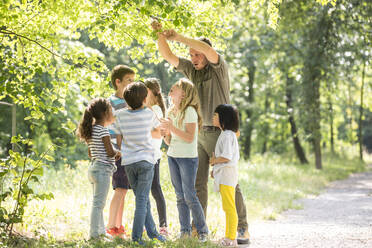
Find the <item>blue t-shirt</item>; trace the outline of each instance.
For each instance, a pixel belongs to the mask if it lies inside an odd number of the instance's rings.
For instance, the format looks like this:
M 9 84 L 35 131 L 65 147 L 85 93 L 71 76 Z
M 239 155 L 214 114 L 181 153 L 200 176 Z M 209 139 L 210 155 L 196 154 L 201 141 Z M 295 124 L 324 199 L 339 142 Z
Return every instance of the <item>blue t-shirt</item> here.
M 116 112 L 121 109 L 123 109 L 127 107 L 127 104 L 123 98 L 120 98 L 114 95 L 113 95 L 108 98 L 109 102 L 110 101 L 112 108 L 112 112 L 114 116 L 116 116 Z M 118 147 L 116 139 L 117 136 L 121 134 L 119 132 L 115 127 L 115 125 L 111 124 L 113 125 L 108 126 L 109 131 L 111 140 L 111 142 L 116 149 L 120 149 L 122 152 L 123 144 L 121 148 Z

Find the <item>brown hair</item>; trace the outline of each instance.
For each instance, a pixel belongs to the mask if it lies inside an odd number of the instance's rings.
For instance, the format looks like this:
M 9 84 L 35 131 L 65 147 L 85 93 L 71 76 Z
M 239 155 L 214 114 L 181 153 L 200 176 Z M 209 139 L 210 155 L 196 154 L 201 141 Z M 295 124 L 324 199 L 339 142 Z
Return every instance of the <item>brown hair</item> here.
M 89 104 L 85 110 L 81 121 L 77 130 L 77 135 L 79 138 L 87 143 L 92 137 L 93 121 L 93 120 L 98 121 L 102 120 L 108 112 L 111 107 L 110 101 L 104 98 L 94 98 Z
M 117 90 L 116 82 L 115 84 L 116 79 L 118 79 L 121 81 L 125 75 L 130 74 L 135 74 L 135 71 L 128 67 L 129 66 L 123 65 L 118 65 L 114 67 L 111 73 L 111 83 L 114 89 Z
M 165 114 L 165 110 L 166 111 L 163 97 L 161 93 L 161 88 L 159 80 L 156 78 L 149 78 L 145 79 L 144 83 L 147 88 L 151 90 L 151 91 L 155 97 L 155 101 L 154 106 L 155 104 L 159 105 L 162 111 L 163 115 L 164 118 Z M 152 102 L 151 104 L 153 104 Z
M 144 101 L 147 95 L 147 87 L 141 82 L 133 82 L 126 87 L 124 91 L 124 98 L 128 105 L 134 110 L 138 109 L 143 105 L 143 101 Z
M 208 38 L 204 37 L 200 37 L 198 40 L 203 42 L 207 44 L 211 47 L 212 47 L 212 43 L 211 42 Z

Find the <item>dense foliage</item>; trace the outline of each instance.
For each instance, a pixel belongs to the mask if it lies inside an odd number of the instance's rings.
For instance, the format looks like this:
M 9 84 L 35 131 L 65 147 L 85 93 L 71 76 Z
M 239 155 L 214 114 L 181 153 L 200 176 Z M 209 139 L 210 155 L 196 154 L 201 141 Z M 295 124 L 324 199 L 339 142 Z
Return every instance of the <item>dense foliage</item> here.
M 90 99 L 97 96 L 108 96 L 113 92 L 109 85 L 109 75 L 111 68 L 117 64 L 127 64 L 137 71 L 137 78 L 154 77 L 160 78 L 165 95 L 180 75 L 159 58 L 155 40 L 156 36 L 150 27 L 152 20 L 160 21 L 165 28 L 174 28 L 179 32 L 191 37 L 206 36 L 212 40 L 213 45 L 228 61 L 230 68 L 232 102 L 238 106 L 241 116 L 241 136 L 240 141 L 242 157 L 249 159 L 253 154 L 270 152 L 286 156 L 296 156 L 301 163 L 306 164 L 314 153 L 316 168 L 322 169 L 322 152 L 342 153 L 343 149 L 358 145 L 359 157 L 363 160 L 363 150 L 372 150 L 372 87 L 370 59 L 372 51 L 371 18 L 372 2 L 360 0 L 233 0 L 229 1 L 177 0 L 115 0 L 77 0 L 35 1 L 4 0 L 0 7 L 0 101 L 15 104 L 17 111 L 16 117 L 17 133 L 31 141 L 22 143 L 17 150 L 11 150 L 11 108 L 0 103 L 0 149 L 2 186 L 12 175 L 18 180 L 12 187 L 11 192 L 23 192 L 19 187 L 23 170 L 32 169 L 41 154 L 47 152 L 54 161 L 48 163 L 56 169 L 66 166 L 74 167 L 77 160 L 87 159 L 86 147 L 75 139 L 74 133 L 83 108 Z M 172 44 L 173 51 L 179 56 L 187 56 L 187 48 L 178 44 Z M 2 201 L 12 195 L 2 187 Z M 34 194 L 25 184 L 25 196 Z M 26 162 L 31 153 L 34 158 L 26 167 Z M 27 205 L 27 196 L 22 204 Z M 36 181 L 38 177 L 29 177 Z

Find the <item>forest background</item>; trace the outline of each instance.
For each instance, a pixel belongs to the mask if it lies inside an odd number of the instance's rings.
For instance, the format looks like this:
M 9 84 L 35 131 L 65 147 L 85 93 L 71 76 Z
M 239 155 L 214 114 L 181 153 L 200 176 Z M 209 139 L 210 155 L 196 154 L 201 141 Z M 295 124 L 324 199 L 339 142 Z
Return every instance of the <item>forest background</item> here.
M 74 133 L 87 103 L 94 97 L 107 97 L 114 92 L 110 84 L 110 71 L 116 64 L 125 64 L 136 70 L 138 80 L 150 77 L 159 77 L 165 97 L 173 83 L 182 76 L 160 58 L 156 46 L 156 36 L 149 24 L 154 20 L 160 21 L 165 28 L 172 28 L 189 37 L 208 37 L 217 51 L 224 56 L 230 66 L 231 100 L 239 108 L 241 125 L 240 145 L 241 149 L 240 180 L 248 204 L 250 219 L 275 219 L 277 214 L 288 208 L 298 208 L 294 200 L 320 191 L 329 181 L 345 177 L 351 173 L 365 170 L 372 151 L 372 71 L 370 67 L 372 2 L 360 0 L 240 0 L 227 1 L 177 0 L 119 0 L 115 1 L 101 0 L 28 1 L 4 0 L 0 7 L 0 178 L 1 182 L 0 203 L 0 225 L 4 244 L 9 245 L 10 234 L 18 233 L 47 243 L 62 239 L 83 243 L 87 230 L 90 189 L 86 174 L 88 156 L 86 145 L 78 141 Z M 162 178 L 169 210 L 176 208 L 165 157 L 162 161 Z M 210 194 L 222 221 L 210 220 L 212 235 L 219 235 L 218 225 L 223 225 L 223 214 L 220 210 L 218 195 Z M 188 58 L 187 48 L 172 42 L 173 52 Z M 133 206 L 128 202 L 126 224 L 130 226 Z M 171 211 L 170 218 L 176 222 L 177 215 Z M 177 223 L 171 230 L 177 232 Z M 66 200 L 71 208 L 66 210 Z

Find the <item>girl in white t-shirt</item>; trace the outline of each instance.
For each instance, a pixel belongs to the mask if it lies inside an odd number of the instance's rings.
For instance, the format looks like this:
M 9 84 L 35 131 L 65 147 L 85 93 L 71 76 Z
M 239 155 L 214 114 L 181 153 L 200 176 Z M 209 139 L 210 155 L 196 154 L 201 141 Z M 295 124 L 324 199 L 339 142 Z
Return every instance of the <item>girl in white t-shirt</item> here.
M 191 228 L 190 211 L 192 212 L 193 220 L 198 233 L 199 241 L 203 242 L 207 241 L 208 229 L 206 224 L 203 210 L 196 194 L 195 185 L 196 176 L 198 165 L 197 140 L 198 132 L 202 124 L 200 109 L 200 105 L 197 91 L 194 85 L 188 80 L 183 78 L 173 85 L 169 94 L 171 98 L 172 104 L 168 114 L 168 119 L 163 119 L 161 127 L 162 134 L 165 135 L 164 141 L 169 145 L 167 154 L 171 178 L 176 194 L 177 200 L 177 205 L 181 230 L 180 237 L 187 237 L 191 235 Z
M 239 128 L 239 120 L 237 108 L 229 104 L 222 104 L 216 107 L 213 119 L 213 125 L 220 128 L 222 131 L 217 141 L 214 154 L 210 160 L 210 165 L 214 167 L 210 174 L 214 180 L 214 189 L 216 192 L 220 192 L 222 200 L 222 204 L 226 217 L 226 229 L 225 236 L 221 241 L 221 245 L 226 246 L 237 246 L 236 234 L 237 230 L 238 219 L 235 202 L 235 188 L 238 182 L 238 171 L 237 166 L 239 158 L 239 148 L 236 134 Z
M 166 208 L 166 204 L 164 196 L 161 188 L 160 181 L 160 169 L 161 149 L 162 139 L 160 135 L 157 137 L 152 136 L 152 143 L 155 150 L 155 155 L 156 163 L 154 169 L 154 175 L 151 190 L 152 195 L 155 199 L 158 213 L 159 217 L 159 233 L 163 235 L 168 235 L 167 227 Z M 147 78 L 144 82 L 148 90 L 148 94 L 146 100 L 146 106 L 152 109 L 155 114 L 159 120 L 164 118 L 166 109 L 161 91 L 161 87 L 158 78 Z

